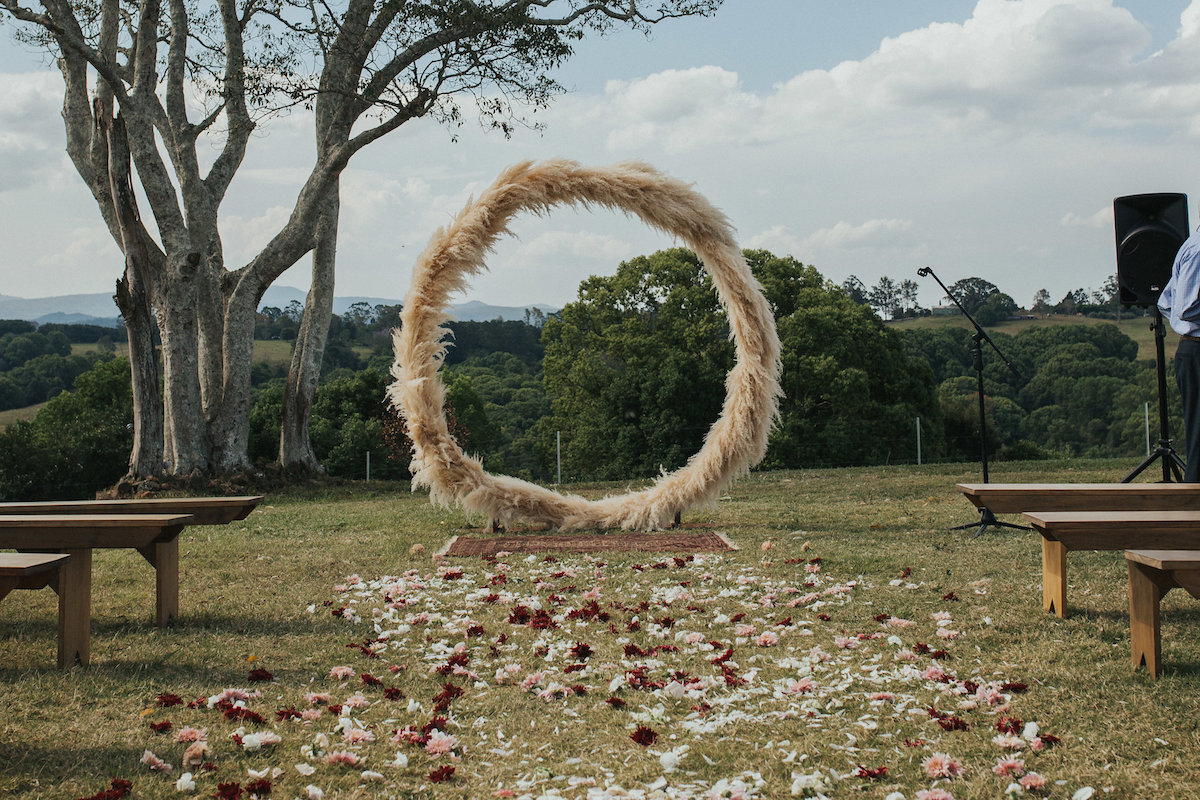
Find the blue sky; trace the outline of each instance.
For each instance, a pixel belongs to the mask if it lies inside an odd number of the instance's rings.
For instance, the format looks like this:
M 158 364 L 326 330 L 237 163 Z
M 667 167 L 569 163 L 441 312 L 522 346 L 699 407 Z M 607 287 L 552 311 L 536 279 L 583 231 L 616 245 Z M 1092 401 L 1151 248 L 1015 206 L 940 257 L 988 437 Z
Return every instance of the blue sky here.
M 948 283 L 969 275 L 987 278 L 1024 305 L 1043 287 L 1056 299 L 1074 288 L 1096 289 L 1115 271 L 1111 203 L 1119 194 L 1200 189 L 1200 3 L 1174 0 L 730 0 L 714 19 L 671 22 L 646 37 L 626 33 L 584 42 L 558 77 L 569 90 L 541 118 L 544 131 L 518 131 L 509 141 L 466 123 L 456 141 L 432 122 L 409 125 L 360 154 L 346 172 L 338 294 L 403 297 L 412 261 L 434 231 L 510 162 L 560 156 L 596 165 L 637 158 L 691 182 L 730 216 L 744 244 L 793 255 L 839 283 L 852 273 L 870 286 L 881 276 L 919 281 L 925 305 L 941 301 L 934 282 L 916 277 L 916 268 L 929 265 Z M 8 91 L 0 101 L 0 293 L 29 297 L 110 290 L 121 265 L 89 196 L 64 156 L 57 81 L 37 58 L 10 42 L 0 45 L 0 71 Z M 504 243 L 464 298 L 509 305 L 568 302 L 584 276 L 614 271 L 620 261 L 673 243 L 631 219 L 564 211 L 516 224 L 518 239 Z M 264 125 L 222 214 L 228 261 L 249 257 L 282 223 L 311 160 L 310 121 L 299 114 Z M 282 276 L 281 284 L 306 287 L 306 264 Z M 1193 226 L 1200 197 L 1191 197 Z

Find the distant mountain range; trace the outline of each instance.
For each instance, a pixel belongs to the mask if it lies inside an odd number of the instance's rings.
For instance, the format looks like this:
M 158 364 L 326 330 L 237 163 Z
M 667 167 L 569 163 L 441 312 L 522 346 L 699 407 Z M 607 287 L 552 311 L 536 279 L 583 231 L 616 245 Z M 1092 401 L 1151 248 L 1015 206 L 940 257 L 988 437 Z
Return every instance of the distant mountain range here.
M 0 294 L 0 319 L 19 319 L 42 323 L 88 324 L 119 327 L 121 320 L 111 295 L 107 293 L 96 293 L 37 298 L 24 298 Z M 526 307 L 490 305 L 476 300 L 451 306 L 458 321 L 523 320 Z M 271 286 L 266 292 L 259 308 L 272 306 L 285 310 L 292 302 L 304 303 L 306 292 L 289 286 Z M 401 300 L 375 297 L 350 296 L 334 298 L 334 313 L 342 314 L 356 303 L 365 302 L 370 306 L 381 305 L 399 305 Z M 530 304 L 549 314 L 558 309 L 544 304 Z

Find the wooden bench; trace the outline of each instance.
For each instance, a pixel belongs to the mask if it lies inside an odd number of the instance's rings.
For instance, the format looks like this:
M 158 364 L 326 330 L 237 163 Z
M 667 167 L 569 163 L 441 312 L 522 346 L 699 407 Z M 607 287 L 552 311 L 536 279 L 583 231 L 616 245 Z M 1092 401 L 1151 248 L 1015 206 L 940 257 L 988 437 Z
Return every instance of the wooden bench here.
M 123 514 L 144 513 L 167 514 L 187 514 L 193 517 L 193 525 L 219 525 L 246 518 L 263 499 L 262 495 L 248 496 L 185 498 L 162 498 L 98 500 L 17 502 L 0 502 L 0 514 Z
M 1200 599 L 1200 550 L 1127 550 L 1125 554 L 1128 563 L 1132 662 L 1135 670 L 1144 665 L 1152 678 L 1159 675 L 1161 652 L 1160 617 L 1161 597 L 1173 588 L 1184 588 L 1192 597 Z
M 61 567 L 71 559 L 68 554 L 14 553 L 0 553 L 0 601 L 15 589 L 28 589 L 35 590 L 50 586 L 57 592 Z M 63 642 L 64 637 L 75 633 L 79 629 L 79 625 L 65 624 L 60 616 L 58 628 L 59 652 L 78 649 L 78 642 Z
M 156 569 L 156 623 L 163 625 L 178 613 L 178 536 L 194 517 L 181 514 L 112 514 L 16 514 L 0 515 L 0 547 L 35 553 L 60 553 L 70 555 L 69 560 L 61 566 L 57 583 L 60 628 L 58 662 L 61 669 L 79 663 L 85 666 L 89 663 L 90 646 L 89 633 L 91 611 L 92 551 L 96 548 L 136 548 Z
M 994 513 L 1019 513 L 1045 511 L 1156 511 L 1183 510 L 1200 511 L 1200 484 L 1160 483 L 1032 483 L 1028 484 L 1006 483 L 988 483 L 984 484 L 957 484 L 956 488 L 976 507 L 989 509 Z
M 1025 513 L 1024 517 L 1042 537 L 1043 607 L 1061 617 L 1066 617 L 1066 552 L 1074 550 L 1119 550 L 1153 548 L 1172 549 L 1200 548 L 1200 511 L 1048 511 Z

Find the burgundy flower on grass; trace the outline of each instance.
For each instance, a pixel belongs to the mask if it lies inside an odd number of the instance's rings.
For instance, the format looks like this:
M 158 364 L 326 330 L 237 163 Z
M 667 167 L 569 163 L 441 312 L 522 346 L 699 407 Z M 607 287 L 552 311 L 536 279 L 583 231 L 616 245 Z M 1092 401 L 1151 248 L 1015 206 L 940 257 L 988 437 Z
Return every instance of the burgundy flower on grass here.
M 653 744 L 657 740 L 658 736 L 657 732 L 648 727 L 639 725 L 634 732 L 630 734 L 630 738 L 636 743 L 644 747 L 648 747 Z
M 159 722 L 153 722 L 149 723 L 150 729 L 157 733 L 162 733 L 170 731 L 174 724 L 169 720 L 164 720 Z
M 236 782 L 217 783 L 217 791 L 213 796 L 219 800 L 240 800 L 243 791 L 240 784 Z
M 624 709 L 628 704 L 622 699 L 614 696 L 607 698 L 605 702 L 615 709 Z
M 256 668 L 251 670 L 248 677 L 249 682 L 270 682 L 274 680 L 273 674 L 267 670 L 262 668 Z
M 456 768 L 450 765 L 446 765 L 432 771 L 428 775 L 428 780 L 433 783 L 439 783 L 452 780 Z
M 252 781 L 246 784 L 245 789 L 246 793 L 252 796 L 256 796 L 261 798 L 270 795 L 271 791 L 271 781 L 265 778 L 261 778 Z
M 110 787 L 100 791 L 93 795 L 86 798 L 80 798 L 80 800 L 118 800 L 127 796 L 131 793 L 133 785 L 131 781 L 121 778 L 112 778 L 110 782 Z
M 857 777 L 873 780 L 880 780 L 887 776 L 888 770 L 887 766 L 881 766 L 870 768 L 859 764 L 853 774 Z
M 171 693 L 160 693 L 156 699 L 156 704 L 160 707 L 165 708 L 183 704 L 183 700 L 179 695 Z

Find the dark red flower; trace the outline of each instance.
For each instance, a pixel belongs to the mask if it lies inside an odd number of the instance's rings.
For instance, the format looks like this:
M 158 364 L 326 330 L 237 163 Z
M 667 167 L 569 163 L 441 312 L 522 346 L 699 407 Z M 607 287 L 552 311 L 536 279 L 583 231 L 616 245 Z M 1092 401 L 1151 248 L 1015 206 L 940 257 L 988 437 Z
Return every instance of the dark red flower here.
M 627 703 L 622 699 L 614 696 L 606 699 L 605 702 L 615 709 L 621 709 L 626 707 Z
M 384 696 L 386 699 L 395 701 L 405 699 L 405 694 L 399 688 L 393 687 L 386 687 L 384 690 Z
M 213 796 L 219 800 L 239 800 L 242 795 L 242 787 L 238 782 L 217 783 L 217 791 Z
M 650 728 L 645 726 L 639 725 L 634 732 L 630 734 L 630 738 L 636 743 L 644 747 L 650 746 L 657 740 L 658 736 L 657 732 Z
M 900 578 L 903 579 L 908 578 L 912 571 L 912 567 L 906 567 L 901 571 Z
M 575 660 L 580 661 L 586 661 L 593 653 L 593 649 L 587 644 L 583 642 L 577 642 L 569 651 Z
M 924 740 L 919 738 L 914 740 L 906 738 L 905 737 L 904 742 L 906 746 L 914 748 L 926 746 L 927 742 Z
M 440 730 L 444 732 L 447 730 L 447 721 L 445 717 L 435 716 L 421 728 L 421 734 L 427 736 L 434 730 Z
M 163 733 L 171 730 L 174 724 L 169 720 L 164 720 L 159 722 L 153 722 L 149 723 L 150 729 L 157 733 Z
M 80 800 L 119 800 L 129 795 L 132 790 L 133 783 L 127 779 L 119 778 L 111 778 L 109 788 L 100 791 L 93 795 L 86 798 L 80 798 Z
M 483 627 L 479 625 L 473 625 L 468 627 L 466 634 L 467 638 L 480 637 L 484 635 L 485 631 Z
M 248 677 L 249 682 L 270 682 L 274 680 L 273 674 L 267 670 L 262 668 L 256 668 L 251 670 Z
M 870 768 L 859 764 L 854 773 L 856 777 L 864 778 L 874 780 L 885 778 L 889 769 L 885 766 L 881 766 Z
M 271 791 L 271 781 L 265 778 L 261 778 L 252 781 L 246 784 L 245 789 L 246 793 L 250 795 L 262 798 L 270 795 Z
M 383 686 L 382 681 L 367 673 L 362 673 L 360 676 L 363 684 L 371 686 Z
M 1026 691 L 1028 687 L 1025 683 L 1017 681 L 1015 682 L 1009 682 L 1002 685 L 1002 691 L 1017 693 L 1022 693 Z
M 881 613 L 874 616 L 874 620 L 880 623 L 886 622 L 890 617 L 890 615 L 886 613 Z
M 953 590 L 943 595 L 942 598 L 943 601 L 959 601 L 958 597 Z
M 996 724 L 996 728 L 1000 733 L 1011 734 L 1018 734 L 1023 730 L 1024 724 L 1022 720 L 1012 717 L 1002 716 Z
M 456 768 L 450 765 L 446 765 L 432 771 L 428 775 L 428 780 L 433 783 L 439 783 L 452 780 Z
M 820 620 L 825 621 L 831 621 L 831 616 L 824 613 L 820 613 L 816 615 Z
M 276 711 L 277 720 L 282 721 L 288 719 L 296 719 L 302 716 L 300 711 L 293 706 L 290 706 Z
M 1039 737 L 1044 745 L 1048 747 L 1052 747 L 1061 743 L 1061 739 L 1055 735 L 1047 733 L 1041 733 Z
M 957 716 L 949 715 L 938 719 L 939 725 L 945 730 L 949 731 L 960 730 L 965 731 L 969 729 L 968 723 Z
M 157 697 L 156 702 L 159 707 L 165 708 L 183 704 L 183 700 L 179 695 L 171 693 L 160 693 Z
M 464 690 L 460 687 L 449 683 L 445 683 L 440 693 L 433 698 L 434 710 L 439 712 L 448 710 L 451 702 L 464 694 Z

